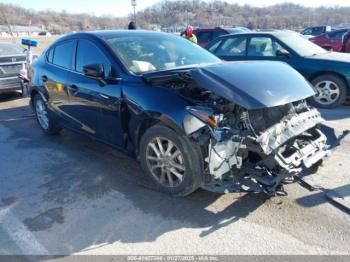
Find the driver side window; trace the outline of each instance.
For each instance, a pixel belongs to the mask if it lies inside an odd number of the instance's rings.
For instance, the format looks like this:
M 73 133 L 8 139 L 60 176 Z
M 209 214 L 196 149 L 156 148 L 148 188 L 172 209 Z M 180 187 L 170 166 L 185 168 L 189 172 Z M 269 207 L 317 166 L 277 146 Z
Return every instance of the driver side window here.
M 252 37 L 249 43 L 248 50 L 248 56 L 271 57 L 277 56 L 276 55 L 276 51 L 284 48 L 277 42 L 271 38 L 269 37 Z
M 76 58 L 76 63 L 75 67 L 76 71 L 82 73 L 83 71 L 83 66 L 87 65 L 96 64 L 102 64 L 104 68 L 106 78 L 108 75 L 109 77 L 110 69 L 110 64 L 108 60 L 105 56 L 100 49 L 91 42 L 88 40 L 79 40 L 77 47 Z

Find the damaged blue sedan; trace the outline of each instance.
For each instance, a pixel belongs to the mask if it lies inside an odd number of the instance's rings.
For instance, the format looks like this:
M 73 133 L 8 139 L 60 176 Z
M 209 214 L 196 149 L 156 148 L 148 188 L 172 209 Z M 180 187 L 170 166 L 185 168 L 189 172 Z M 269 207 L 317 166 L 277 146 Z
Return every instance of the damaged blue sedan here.
M 319 163 L 329 152 L 326 136 L 318 129 L 323 120 L 319 112 L 307 103 L 305 99 L 316 94 L 309 83 L 296 71 L 285 63 L 277 62 L 223 62 L 205 50 L 180 37 L 162 33 L 132 30 L 134 31 L 105 31 L 73 34 L 60 38 L 47 49 L 32 67 L 31 78 L 31 102 L 39 125 L 45 133 L 51 135 L 58 134 L 62 128 L 71 129 L 124 152 L 138 159 L 146 175 L 156 188 L 171 195 L 186 196 L 200 187 L 215 192 L 264 192 L 272 196 L 283 191 L 282 184 L 288 179 Z

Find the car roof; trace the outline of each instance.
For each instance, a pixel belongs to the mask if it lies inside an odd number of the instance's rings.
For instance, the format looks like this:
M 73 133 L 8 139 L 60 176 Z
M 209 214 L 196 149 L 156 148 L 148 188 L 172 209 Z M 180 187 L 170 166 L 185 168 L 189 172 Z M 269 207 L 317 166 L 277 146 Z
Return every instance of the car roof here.
M 228 32 L 230 31 L 243 30 L 241 31 L 249 29 L 244 27 L 216 27 L 214 28 L 197 28 L 193 31 L 199 32 L 204 31 L 226 31 Z
M 161 32 L 142 30 L 101 30 L 99 31 L 92 31 L 80 32 L 69 34 L 66 35 L 58 39 L 54 42 L 56 43 L 75 38 L 97 38 L 99 39 L 116 37 L 133 36 L 151 36 L 168 35 L 172 35 L 170 34 Z
M 346 33 L 346 32 L 350 31 L 350 28 L 341 28 L 343 29 L 339 29 L 326 32 L 318 36 L 315 37 L 321 37 L 331 34 L 342 32 Z
M 218 37 L 221 38 L 223 38 L 231 36 L 260 36 L 274 36 L 278 38 L 278 37 L 282 36 L 286 36 L 295 34 L 299 34 L 298 33 L 293 31 L 288 31 L 279 30 L 275 31 L 266 31 L 258 32 L 260 31 L 252 32 L 245 32 L 232 34 L 228 34 L 223 36 Z
M 102 30 L 98 31 L 94 31 L 80 32 L 68 35 L 66 36 L 73 36 L 86 35 L 90 35 L 100 37 L 110 37 L 117 36 L 115 37 L 122 36 L 131 36 L 135 35 L 142 36 L 157 35 L 164 34 L 169 35 L 166 33 L 153 31 L 141 30 Z

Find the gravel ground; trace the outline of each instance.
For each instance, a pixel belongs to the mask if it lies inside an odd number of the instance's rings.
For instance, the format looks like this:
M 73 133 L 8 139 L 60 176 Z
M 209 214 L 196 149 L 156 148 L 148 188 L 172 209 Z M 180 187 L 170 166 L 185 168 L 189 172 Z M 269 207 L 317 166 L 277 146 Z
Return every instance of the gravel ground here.
M 350 217 L 346 209 L 329 202 L 322 190 L 310 191 L 296 183 L 285 186 L 289 196 L 269 198 L 261 194 L 216 194 L 200 190 L 185 198 L 172 198 L 146 188 L 140 168 L 135 160 L 129 158 L 114 150 L 67 131 L 56 137 L 47 137 L 40 130 L 28 105 L 28 99 L 12 97 L 2 97 L 0 104 L 0 254 L 42 254 L 59 255 L 82 254 L 265 254 L 350 254 Z M 309 180 L 325 189 L 339 189 L 345 197 L 350 197 L 349 157 L 350 149 L 350 135 L 343 135 L 341 144 Z M 321 112 L 327 120 L 326 124 L 334 128 L 339 137 L 350 128 L 350 107 L 343 107 L 335 110 L 325 110 Z

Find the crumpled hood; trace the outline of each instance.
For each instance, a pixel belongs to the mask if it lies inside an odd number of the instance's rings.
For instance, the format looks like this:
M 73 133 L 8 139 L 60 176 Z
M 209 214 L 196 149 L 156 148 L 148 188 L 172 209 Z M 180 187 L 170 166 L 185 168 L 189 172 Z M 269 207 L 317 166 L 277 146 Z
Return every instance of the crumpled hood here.
M 314 95 L 315 93 L 311 85 L 295 70 L 284 62 L 260 61 L 250 61 L 248 62 L 232 62 L 215 64 L 197 68 L 190 71 L 193 78 L 200 87 L 208 90 L 226 99 L 247 109 L 257 109 L 282 105 L 304 99 Z

